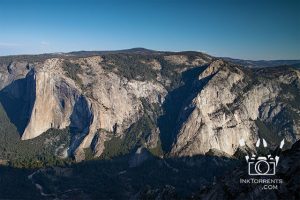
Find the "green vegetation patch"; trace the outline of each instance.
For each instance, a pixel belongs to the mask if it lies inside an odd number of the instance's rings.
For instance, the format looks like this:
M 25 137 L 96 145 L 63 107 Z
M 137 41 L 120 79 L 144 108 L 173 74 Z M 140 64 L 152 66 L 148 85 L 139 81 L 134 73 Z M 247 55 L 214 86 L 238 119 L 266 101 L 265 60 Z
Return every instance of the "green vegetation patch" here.
M 81 88 L 83 85 L 81 78 L 77 75 L 81 73 L 82 73 L 82 69 L 80 65 L 77 63 L 73 63 L 69 61 L 66 60 L 64 61 L 62 66 L 64 71 L 65 71 L 67 76 L 75 81 L 75 83 L 79 85 Z
M 160 113 L 160 108 L 155 104 L 149 104 L 145 99 L 141 99 L 145 112 L 143 116 L 135 123 L 133 124 L 127 129 L 123 138 L 114 136 L 109 140 L 105 142 L 105 149 L 102 155 L 103 158 L 111 158 L 117 156 L 128 154 L 130 151 L 136 147 L 144 145 L 146 142 L 146 138 L 150 136 L 155 128 L 156 130 L 157 118 Z M 148 150 L 155 155 L 162 155 L 162 151 L 161 146 L 159 141 L 158 146 L 152 149 Z
M 147 62 L 154 58 L 153 57 L 153 56 L 148 55 L 148 56 L 137 54 L 109 54 L 103 56 L 105 64 L 105 68 L 111 70 L 115 68 L 117 68 L 118 73 L 123 76 L 129 79 L 139 79 L 144 81 L 145 80 L 152 80 L 156 78 L 156 74 L 155 70 L 152 69 L 151 65 L 147 64 Z
M 103 158 L 111 158 L 117 156 L 128 154 L 134 147 L 143 145 L 145 142 L 145 138 L 151 134 L 151 131 L 154 125 L 150 118 L 146 115 L 142 117 L 127 130 L 124 137 L 123 138 L 114 136 L 111 140 L 105 142 L 105 149 L 102 155 Z
M 66 161 L 59 158 L 55 155 L 57 148 L 62 147 L 68 147 L 70 143 L 70 136 L 69 129 L 55 130 L 57 129 L 50 129 L 41 135 L 33 139 L 27 140 L 21 140 L 19 134 L 15 125 L 11 123 L 4 109 L 0 102 L 0 159 L 9 161 L 9 164 L 15 167 L 34 168 L 39 167 L 63 164 Z

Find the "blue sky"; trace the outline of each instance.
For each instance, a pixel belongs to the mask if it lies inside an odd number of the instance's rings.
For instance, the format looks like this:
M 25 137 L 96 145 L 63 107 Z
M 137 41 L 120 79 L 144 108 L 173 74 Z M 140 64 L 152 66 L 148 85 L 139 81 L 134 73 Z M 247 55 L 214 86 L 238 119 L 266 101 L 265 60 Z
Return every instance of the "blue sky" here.
M 142 47 L 157 50 L 167 50 L 174 51 L 193 50 L 205 52 L 212 55 L 248 59 L 300 59 L 300 1 L 286 0 L 279 1 L 273 0 L 197 0 L 97 0 L 0 0 L 0 55 L 21 54 L 35 54 L 49 52 L 65 52 L 83 50 L 112 50 Z

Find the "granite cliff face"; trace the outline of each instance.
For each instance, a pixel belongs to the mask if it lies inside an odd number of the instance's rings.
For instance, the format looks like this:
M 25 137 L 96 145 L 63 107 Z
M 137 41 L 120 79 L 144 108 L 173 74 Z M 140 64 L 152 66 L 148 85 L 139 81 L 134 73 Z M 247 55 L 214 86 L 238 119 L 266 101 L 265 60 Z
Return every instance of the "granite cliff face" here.
M 243 138 L 251 149 L 258 136 L 263 136 L 271 143 L 275 143 L 283 137 L 290 143 L 294 143 L 299 137 L 300 124 L 299 101 L 299 70 L 291 68 L 249 69 L 222 61 L 201 53 L 189 52 L 176 53 L 156 52 L 136 52 L 134 53 L 112 53 L 84 56 L 65 55 L 38 60 L 17 59 L 13 62 L 3 63 L 0 68 L 0 100 L 12 122 L 16 125 L 22 140 L 28 140 L 39 136 L 49 129 L 63 129 L 69 127 L 71 140 L 71 145 L 65 149 L 69 156 L 74 156 L 79 161 L 85 158 L 85 149 L 91 148 L 94 156 L 101 156 L 109 147 L 120 148 L 127 145 L 132 149 L 142 146 L 154 150 L 161 149 L 161 146 L 170 146 L 162 149 L 171 156 L 182 156 L 204 154 L 214 149 L 233 155 L 238 148 L 239 140 Z
M 220 150 L 232 156 L 239 147 L 239 141 L 243 139 L 252 150 L 253 146 L 258 137 L 264 137 L 275 146 L 283 137 L 291 144 L 299 139 L 299 104 L 295 102 L 299 101 L 299 71 L 287 68 L 285 69 L 280 68 L 269 70 L 252 70 L 228 64 L 220 60 L 212 63 L 199 77 L 200 84 L 204 84 L 198 94 L 189 102 L 185 106 L 182 113 L 184 121 L 179 131 L 171 153 L 175 155 L 183 156 L 207 153 L 211 149 L 215 149 Z M 193 109 L 187 113 L 183 111 Z
M 23 103 L 24 110 L 21 114 L 28 117 L 22 121 L 22 126 L 18 127 L 21 135 L 22 140 L 32 139 L 42 134 L 50 128 L 59 129 L 70 127 L 72 136 L 72 144 L 68 150 L 71 154 L 75 153 L 77 157 L 82 158 L 82 149 L 90 147 L 93 140 L 94 142 L 93 147 L 96 156 L 100 156 L 104 148 L 104 141 L 109 137 L 108 134 L 116 136 L 122 136 L 124 130 L 129 128 L 130 125 L 137 121 L 144 112 L 141 99 L 144 99 L 151 104 L 163 102 L 166 91 L 162 85 L 156 82 L 148 81 L 129 80 L 112 72 L 106 71 L 101 67 L 101 56 L 70 60 L 72 61 L 67 61 L 63 59 L 48 59 L 41 63 L 32 64 L 31 69 L 29 69 L 28 63 L 11 63 L 8 67 L 8 71 L 0 75 L 3 80 L 3 86 L 2 99 L 12 99 Z M 80 74 L 76 71 L 74 77 L 67 73 L 72 73 L 65 67 L 66 63 L 71 67 L 79 67 Z M 16 118 L 20 113 L 12 113 L 11 117 Z M 16 119 L 14 122 L 19 126 L 21 119 Z M 11 86 L 11 85 L 22 79 L 22 83 Z M 12 109 L 7 105 L 8 112 Z

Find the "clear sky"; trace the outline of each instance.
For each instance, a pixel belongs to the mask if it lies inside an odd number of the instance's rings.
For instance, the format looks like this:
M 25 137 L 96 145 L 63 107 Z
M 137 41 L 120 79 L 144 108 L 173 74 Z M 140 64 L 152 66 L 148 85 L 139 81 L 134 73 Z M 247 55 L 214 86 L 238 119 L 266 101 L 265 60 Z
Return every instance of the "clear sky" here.
M 21 54 L 33 54 L 49 52 L 65 52 L 83 50 L 112 50 L 142 47 L 157 50 L 169 50 L 174 51 L 193 50 L 205 52 L 212 55 L 248 59 L 300 59 L 300 1 L 286 0 L 248 0 L 146 0 L 24 0 L 0 0 L 0 55 Z

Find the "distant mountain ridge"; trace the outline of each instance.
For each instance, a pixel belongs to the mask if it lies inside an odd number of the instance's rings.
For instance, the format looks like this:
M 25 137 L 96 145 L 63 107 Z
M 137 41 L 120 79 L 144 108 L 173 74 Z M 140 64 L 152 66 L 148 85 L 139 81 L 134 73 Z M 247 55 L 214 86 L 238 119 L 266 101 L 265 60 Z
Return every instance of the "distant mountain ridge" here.
M 168 53 L 172 54 L 189 53 L 198 54 L 196 53 L 202 54 L 209 55 L 198 51 L 181 51 L 177 52 L 167 51 L 153 50 L 145 48 L 139 47 L 135 48 L 118 50 L 104 50 L 86 51 L 84 50 L 80 51 L 62 52 L 52 53 L 48 53 L 33 55 L 28 55 L 24 54 L 18 55 L 14 55 L 0 56 L 0 62 L 6 61 L 7 62 L 22 60 L 43 61 L 50 58 L 55 58 L 59 57 L 63 58 L 72 57 L 81 57 L 102 55 L 109 54 L 127 53 L 136 54 L 145 54 L 143 55 L 152 54 L 164 54 Z M 227 61 L 247 67 L 252 68 L 272 67 L 281 66 L 287 65 L 292 66 L 299 68 L 300 66 L 300 60 L 252 60 L 242 59 L 227 57 L 216 57 Z
M 300 60 L 256 60 L 249 60 L 237 59 L 226 57 L 221 57 L 221 59 L 234 63 L 247 67 L 252 68 L 257 68 L 270 67 L 285 66 L 285 65 L 297 67 L 299 68 L 300 66 Z

